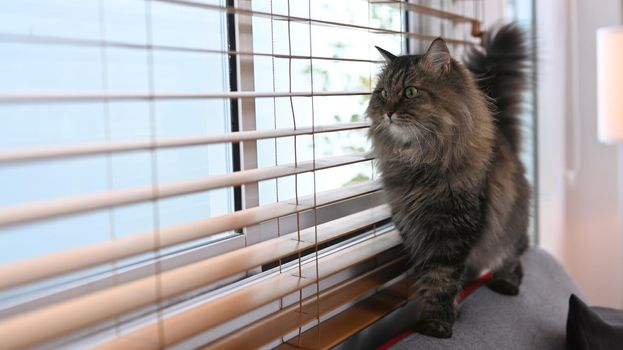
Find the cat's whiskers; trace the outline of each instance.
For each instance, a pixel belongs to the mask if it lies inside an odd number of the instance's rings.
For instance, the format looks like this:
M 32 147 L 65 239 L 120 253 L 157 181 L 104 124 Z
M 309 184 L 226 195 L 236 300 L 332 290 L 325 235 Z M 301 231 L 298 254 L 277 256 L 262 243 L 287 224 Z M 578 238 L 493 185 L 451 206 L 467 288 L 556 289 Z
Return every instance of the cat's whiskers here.
M 413 120 L 413 121 L 418 127 L 431 133 L 431 134 L 435 134 L 435 132 L 434 132 L 428 128 L 426 127 L 420 122 L 416 120 Z
M 378 132 L 383 126 L 384 122 L 378 122 L 380 123 L 375 123 L 373 124 L 374 132 Z
M 411 120 L 416 126 L 413 131 L 414 135 L 419 143 L 419 137 L 417 136 L 421 129 L 430 132 L 431 136 L 427 137 L 426 135 L 421 135 L 424 139 L 427 146 L 425 154 L 429 154 L 432 153 L 432 157 L 431 161 L 435 162 L 441 159 L 441 147 L 430 138 L 432 137 L 436 137 L 438 134 L 429 129 L 424 127 L 418 122 L 414 120 Z
M 418 130 L 422 129 L 430 132 L 433 137 L 434 135 L 435 137 L 436 133 L 429 129 L 425 127 L 419 122 L 415 120 L 413 120 L 414 124 L 416 124 Z M 428 149 L 430 150 L 436 148 L 433 146 L 435 146 L 431 140 L 430 137 L 426 137 L 424 138 L 429 148 Z M 416 130 L 416 134 L 417 136 L 417 132 Z M 438 153 L 440 152 L 436 152 L 434 153 Z
M 422 150 L 424 150 L 417 134 L 417 132 L 415 132 L 414 135 L 417 142 L 419 146 L 420 150 L 424 151 Z

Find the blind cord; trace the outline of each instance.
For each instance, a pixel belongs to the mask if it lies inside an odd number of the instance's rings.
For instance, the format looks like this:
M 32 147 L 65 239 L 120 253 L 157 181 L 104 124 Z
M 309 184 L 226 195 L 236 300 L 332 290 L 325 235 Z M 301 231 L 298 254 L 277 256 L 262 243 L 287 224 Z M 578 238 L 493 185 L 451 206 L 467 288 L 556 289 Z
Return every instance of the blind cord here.
M 108 75 L 108 54 L 106 45 L 101 44 L 100 49 L 102 88 L 105 93 L 108 93 L 109 88 Z M 105 19 L 106 21 L 104 0 L 98 0 L 99 35 L 102 43 L 106 42 Z M 103 101 L 104 120 L 105 128 L 105 138 L 108 143 L 112 141 L 110 106 L 110 101 Z M 107 171 L 106 178 L 108 191 L 112 191 L 114 187 L 114 176 L 112 166 L 112 153 L 106 153 L 106 167 Z M 109 239 L 112 241 L 116 240 L 116 229 L 114 208 L 108 208 L 107 213 L 109 228 Z M 112 278 L 110 287 L 114 287 L 119 284 L 118 277 L 118 262 L 115 260 L 111 262 Z M 114 317 L 114 329 L 116 337 L 120 335 L 119 317 Z
M 161 274 L 160 237 L 160 212 L 158 186 L 159 182 L 158 169 L 158 155 L 156 147 L 152 147 L 151 152 L 151 161 L 152 191 L 153 197 L 152 201 L 153 223 L 154 228 L 153 235 L 155 264 L 154 264 L 156 308 L 157 326 L 158 340 L 159 348 L 164 348 L 165 340 L 165 334 L 162 313 L 162 287 Z M 155 90 L 154 64 L 153 49 L 151 45 L 153 41 L 152 13 L 151 0 L 145 2 L 145 18 L 146 42 L 149 48 L 147 52 L 148 78 L 148 89 L 150 94 L 154 94 Z M 153 146 L 157 141 L 157 126 L 155 106 L 155 102 L 152 98 L 148 103 L 149 107 L 150 131 L 150 138 Z
M 290 0 L 287 0 L 287 18 L 288 16 L 287 24 L 288 46 L 288 55 L 292 56 L 291 25 L 291 17 Z M 292 59 L 288 57 L 288 76 L 289 92 L 292 92 Z M 293 102 L 293 97 L 289 96 L 289 101 L 292 115 L 293 127 L 296 131 L 297 125 L 294 105 Z M 297 252 L 297 259 L 298 277 L 303 279 L 302 272 L 302 252 Z M 295 204 L 299 206 L 298 189 L 298 174 L 294 174 Z M 298 166 L 297 135 L 294 135 L 294 162 L 296 168 Z M 300 224 L 300 213 L 297 212 L 296 217 L 297 240 L 301 242 L 300 231 L 301 231 Z M 299 313 L 302 313 L 303 289 L 299 289 L 298 292 L 299 297 L 298 299 Z M 301 325 L 298 328 L 298 345 L 300 348 L 301 337 L 300 337 L 302 330 Z
M 312 165 L 314 169 L 312 173 L 313 181 L 313 214 L 314 236 L 315 263 L 316 283 L 316 319 L 319 325 L 320 323 L 320 300 L 319 269 L 319 257 L 318 253 L 319 249 L 318 240 L 318 226 L 317 203 L 316 162 L 316 141 L 315 133 L 312 133 L 311 137 L 312 143 Z M 310 57 L 313 56 L 312 41 L 312 28 L 311 21 L 308 23 L 309 37 L 309 53 Z M 311 91 L 314 91 L 314 78 L 313 59 L 310 59 L 310 83 Z M 315 121 L 314 96 L 311 96 L 311 103 L 312 129 L 315 131 Z M 311 0 L 308 0 L 308 17 L 311 19 Z

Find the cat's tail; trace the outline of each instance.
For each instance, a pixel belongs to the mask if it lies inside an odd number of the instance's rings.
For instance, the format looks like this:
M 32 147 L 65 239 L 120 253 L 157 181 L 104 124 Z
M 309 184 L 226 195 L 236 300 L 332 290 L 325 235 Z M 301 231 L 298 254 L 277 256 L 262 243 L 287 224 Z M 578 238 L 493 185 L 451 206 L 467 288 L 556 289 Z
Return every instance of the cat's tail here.
M 530 54 L 527 48 L 525 33 L 515 24 L 507 24 L 486 32 L 481 48 L 473 48 L 466 54 L 465 65 L 475 76 L 477 84 L 482 91 L 494 101 L 494 114 L 497 126 L 508 141 L 515 152 L 519 152 L 521 147 L 521 126 L 520 117 L 522 106 L 522 94 L 527 86 L 527 74 L 526 70 L 530 62 Z

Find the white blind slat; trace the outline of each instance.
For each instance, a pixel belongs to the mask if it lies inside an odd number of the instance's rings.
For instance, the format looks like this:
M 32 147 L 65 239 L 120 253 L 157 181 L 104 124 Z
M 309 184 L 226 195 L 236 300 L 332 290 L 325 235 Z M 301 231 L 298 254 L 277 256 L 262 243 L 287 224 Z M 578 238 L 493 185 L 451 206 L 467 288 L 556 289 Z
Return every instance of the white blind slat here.
M 74 271 L 125 258 L 197 239 L 204 238 L 214 234 L 258 224 L 264 221 L 310 209 L 314 207 L 314 200 L 313 196 L 300 197 L 298 206 L 293 200 L 285 201 L 214 217 L 201 221 L 172 227 L 164 228 L 159 231 L 160 239 L 157 246 L 153 240 L 154 232 L 147 232 L 55 254 L 12 264 L 0 266 L 0 290 Z M 380 183 L 375 181 L 339 189 L 317 193 L 316 198 L 316 206 L 320 206 L 366 194 L 380 189 Z
M 372 156 L 365 154 L 352 155 L 333 157 L 308 161 L 302 161 L 297 164 L 280 165 L 272 167 L 248 170 L 198 179 L 166 184 L 157 184 L 155 191 L 153 186 L 148 186 L 61 199 L 38 203 L 32 203 L 3 209 L 0 213 L 0 227 L 4 227 L 67 215 L 131 204 L 146 201 L 233 186 L 297 174 L 371 160 Z
M 0 337 L 7 348 L 30 346 L 54 337 L 60 336 L 151 304 L 161 299 L 165 299 L 216 281 L 229 275 L 246 270 L 261 263 L 277 259 L 282 256 L 298 252 L 315 245 L 313 238 L 317 235 L 320 241 L 369 225 L 388 217 L 389 209 L 383 206 L 348 216 L 307 230 L 301 233 L 301 241 L 297 240 L 298 232 L 251 246 L 219 256 L 162 273 L 158 276 L 149 277 L 97 292 L 10 318 L 0 322 Z M 368 249 L 362 248 L 353 253 L 355 257 L 386 247 L 380 251 L 387 249 L 388 244 L 397 245 L 399 240 L 390 235 L 375 247 Z M 38 329 L 29 337 L 22 337 L 33 329 Z M 160 286 L 160 294 L 154 287 L 157 281 Z M 61 319 L 65 322 L 49 322 Z M 311 279 L 303 283 L 314 283 Z M 337 267 L 332 265 L 327 271 Z M 337 253 L 345 257 L 344 253 Z
M 146 150 L 180 147 L 206 145 L 219 143 L 236 142 L 293 136 L 309 135 L 341 131 L 361 129 L 370 126 L 367 122 L 348 123 L 291 129 L 260 130 L 235 132 L 197 137 L 156 140 L 138 140 L 107 142 L 77 145 L 51 146 L 43 146 L 24 149 L 8 150 L 0 150 L 0 163 L 14 163 L 61 158 L 103 154 L 128 152 Z
M 371 91 L 314 91 L 273 92 L 238 91 L 234 92 L 194 93 L 178 93 L 166 92 L 150 93 L 128 92 L 124 93 L 102 92 L 95 91 L 92 92 L 40 93 L 42 94 L 26 93 L 18 93 L 0 94 L 0 103 L 49 103 L 70 102 L 93 101 L 116 101 L 139 100 L 186 100 L 209 99 L 232 99 L 255 98 L 292 97 L 313 97 L 336 96 L 362 96 L 369 95 Z
M 37 34 L 26 35 L 17 33 L 0 32 L 0 42 L 9 42 L 38 44 L 57 45 L 86 46 L 99 47 L 104 46 L 110 48 L 119 48 L 141 50 L 148 50 L 178 52 L 184 52 L 227 55 L 246 56 L 255 56 L 272 57 L 282 59 L 313 60 L 354 62 L 375 63 L 383 63 L 384 61 L 365 58 L 332 56 L 292 55 L 277 53 L 256 52 L 233 50 L 222 50 L 194 47 L 152 44 L 150 45 L 137 43 L 105 40 L 98 40 L 79 38 L 54 36 Z
M 352 266 L 372 258 L 378 254 L 401 244 L 401 240 L 397 231 L 392 231 L 325 257 L 320 258 L 317 267 L 314 261 L 304 264 L 301 271 L 302 278 L 291 273 L 283 273 L 251 285 L 232 293 L 171 317 L 162 320 L 161 328 L 165 331 L 164 345 L 169 346 L 259 307 L 269 302 L 303 288 Z M 155 339 L 159 325 L 150 325 L 103 345 L 97 349 L 113 349 L 140 343 L 148 349 L 155 349 L 159 346 L 157 342 L 148 340 Z M 316 270 L 318 266 L 318 275 L 316 278 Z

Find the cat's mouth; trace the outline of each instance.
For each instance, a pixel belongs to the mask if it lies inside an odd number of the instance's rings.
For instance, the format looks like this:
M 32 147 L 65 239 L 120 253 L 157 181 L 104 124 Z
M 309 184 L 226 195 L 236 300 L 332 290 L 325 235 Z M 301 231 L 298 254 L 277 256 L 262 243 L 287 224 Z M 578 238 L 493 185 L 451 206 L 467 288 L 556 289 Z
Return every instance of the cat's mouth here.
M 386 126 L 389 132 L 393 136 L 394 140 L 402 144 L 406 144 L 410 143 L 415 136 L 413 134 L 414 130 L 406 125 L 405 121 L 402 121 L 399 119 L 392 118 L 391 120 L 388 120 Z
M 390 119 L 386 114 L 384 117 L 383 122 L 377 126 L 386 129 L 388 133 L 396 144 L 399 144 L 403 146 L 413 145 L 415 143 L 420 144 L 425 141 L 425 139 L 435 134 L 431 128 L 426 126 L 423 122 L 416 119 L 411 115 L 405 114 L 393 114 Z
M 394 114 L 391 118 L 387 116 L 384 117 L 386 125 L 390 126 L 391 127 L 403 127 L 408 125 L 411 124 L 409 118 L 411 118 L 407 115 L 398 115 Z
M 398 115 L 394 113 L 394 114 L 391 115 L 391 117 L 387 115 L 384 116 L 385 123 L 389 125 L 403 124 L 404 122 L 404 116 L 400 115 Z

